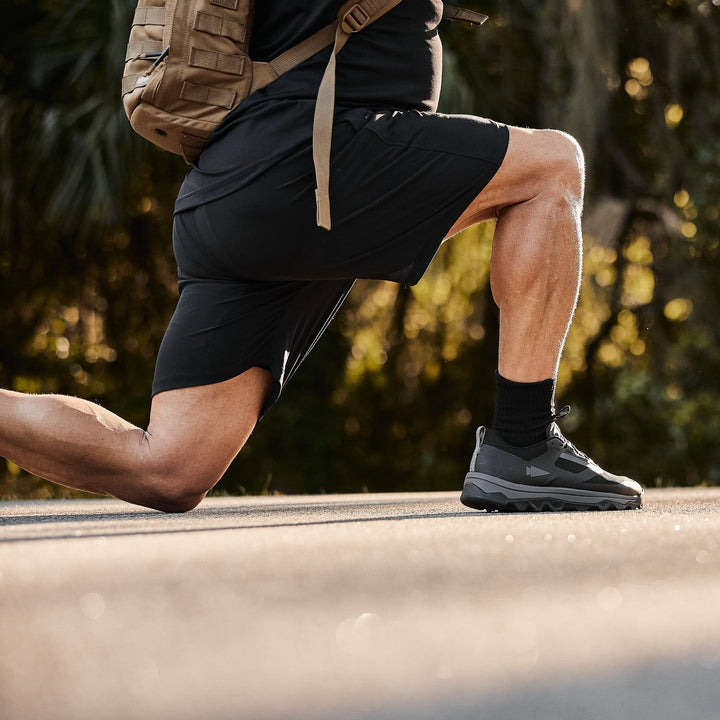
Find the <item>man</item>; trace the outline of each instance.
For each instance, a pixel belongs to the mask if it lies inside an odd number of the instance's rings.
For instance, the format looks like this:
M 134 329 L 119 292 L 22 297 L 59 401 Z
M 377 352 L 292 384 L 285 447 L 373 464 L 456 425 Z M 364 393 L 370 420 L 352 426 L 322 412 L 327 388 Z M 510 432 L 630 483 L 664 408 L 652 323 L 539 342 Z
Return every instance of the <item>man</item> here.
M 173 240 L 180 278 L 180 299 L 158 355 L 149 427 L 144 431 L 88 401 L 58 396 L 32 396 L 0 390 L 0 454 L 36 474 L 62 484 L 170 512 L 186 511 L 196 506 L 219 479 L 337 311 L 357 277 L 417 283 L 443 240 L 478 222 L 497 219 L 491 267 L 492 292 L 501 312 L 496 414 L 492 430 L 480 429 L 461 501 L 477 509 L 619 509 L 640 507 L 643 490 L 633 481 L 608 474 L 568 443 L 556 427 L 553 397 L 559 359 L 578 295 L 581 257 L 580 221 L 584 182 L 583 157 L 576 141 L 561 132 L 517 129 L 476 117 L 436 115 L 440 84 L 439 0 L 405 0 L 349 41 L 338 57 L 331 179 L 332 230 L 316 225 L 311 125 L 317 89 L 331 50 L 323 51 L 243 102 L 214 134 L 182 186 L 176 205 Z M 341 0 L 277 0 L 257 4 L 251 51 L 254 60 L 270 60 L 335 19 Z

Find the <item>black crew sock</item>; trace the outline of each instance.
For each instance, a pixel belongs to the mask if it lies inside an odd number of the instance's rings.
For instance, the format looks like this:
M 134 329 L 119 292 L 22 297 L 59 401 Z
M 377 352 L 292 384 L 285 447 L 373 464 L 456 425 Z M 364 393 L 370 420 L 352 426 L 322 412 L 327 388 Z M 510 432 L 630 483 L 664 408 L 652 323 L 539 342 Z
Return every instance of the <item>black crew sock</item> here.
M 497 372 L 496 377 L 497 386 L 496 403 L 493 427 L 505 442 L 516 447 L 525 447 L 540 442 L 545 438 L 548 425 L 553 421 L 555 381 L 553 378 L 537 382 L 523 383 L 507 380 Z

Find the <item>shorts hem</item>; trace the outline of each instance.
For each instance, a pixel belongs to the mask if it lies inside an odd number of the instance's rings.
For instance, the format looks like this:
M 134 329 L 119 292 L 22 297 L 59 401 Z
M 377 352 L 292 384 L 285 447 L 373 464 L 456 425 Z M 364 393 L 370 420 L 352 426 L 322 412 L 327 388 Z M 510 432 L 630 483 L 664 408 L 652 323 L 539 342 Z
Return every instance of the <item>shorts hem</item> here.
M 418 150 L 431 153 L 437 153 L 443 155 L 451 155 L 457 157 L 480 161 L 500 166 L 504 160 L 509 144 L 509 127 L 501 123 L 497 123 L 498 130 L 504 131 L 505 139 L 504 147 L 501 152 L 492 154 L 492 156 L 476 152 L 465 152 L 449 148 L 427 147 L 419 143 L 411 142 L 398 142 L 387 139 L 381 131 L 369 124 L 366 129 L 371 132 L 387 146 Z M 492 146 L 494 150 L 498 146 Z M 432 113 L 434 116 L 438 113 Z

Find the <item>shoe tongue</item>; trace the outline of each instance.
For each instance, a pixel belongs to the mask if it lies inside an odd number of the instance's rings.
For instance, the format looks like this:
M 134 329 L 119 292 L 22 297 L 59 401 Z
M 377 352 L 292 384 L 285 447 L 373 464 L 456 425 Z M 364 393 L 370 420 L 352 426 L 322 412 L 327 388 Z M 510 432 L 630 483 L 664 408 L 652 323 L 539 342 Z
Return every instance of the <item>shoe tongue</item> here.
M 546 434 L 547 439 L 556 438 L 565 439 L 557 423 L 553 422 L 548 426 Z

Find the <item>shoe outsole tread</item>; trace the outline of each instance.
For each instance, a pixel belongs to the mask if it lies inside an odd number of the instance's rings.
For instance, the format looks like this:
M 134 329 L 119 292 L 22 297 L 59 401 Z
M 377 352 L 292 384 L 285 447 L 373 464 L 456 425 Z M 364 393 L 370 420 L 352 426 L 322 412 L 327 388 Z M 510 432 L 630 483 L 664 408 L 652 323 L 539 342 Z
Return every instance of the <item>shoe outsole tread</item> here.
M 471 491 L 467 487 L 462 491 L 461 502 L 468 507 L 478 510 L 506 512 L 576 512 L 599 511 L 616 511 L 636 509 L 641 509 L 643 500 L 642 495 L 620 498 L 616 500 L 607 498 L 605 499 L 585 502 L 580 498 L 571 502 L 557 498 L 539 498 L 509 499 L 501 493 L 481 493 L 475 486 L 471 486 Z

